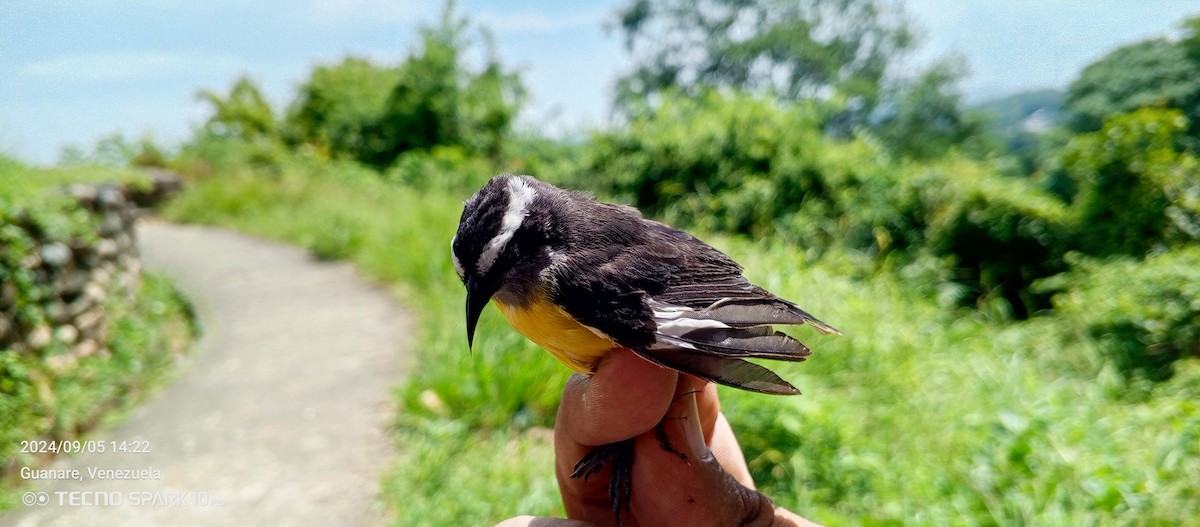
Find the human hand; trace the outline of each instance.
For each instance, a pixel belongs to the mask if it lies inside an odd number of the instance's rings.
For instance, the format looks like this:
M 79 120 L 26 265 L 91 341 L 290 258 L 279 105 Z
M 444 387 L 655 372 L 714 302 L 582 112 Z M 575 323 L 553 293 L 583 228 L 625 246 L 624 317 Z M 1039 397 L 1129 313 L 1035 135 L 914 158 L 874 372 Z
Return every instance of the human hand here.
M 592 376 L 573 375 L 567 383 L 557 417 L 555 434 L 556 472 L 568 519 L 521 517 L 501 522 L 497 527 L 578 527 L 614 524 L 614 518 L 608 491 L 611 467 L 607 466 L 587 479 L 570 477 L 576 463 L 595 447 L 635 437 L 635 454 L 632 471 L 632 495 L 628 509 L 621 512 L 622 525 L 633 527 L 666 525 L 715 526 L 809 527 L 817 525 L 773 504 L 766 496 L 756 492 L 743 455 L 730 426 L 722 414 L 715 385 L 653 364 L 624 349 L 611 353 Z M 662 448 L 655 429 L 661 422 L 669 444 L 688 458 Z

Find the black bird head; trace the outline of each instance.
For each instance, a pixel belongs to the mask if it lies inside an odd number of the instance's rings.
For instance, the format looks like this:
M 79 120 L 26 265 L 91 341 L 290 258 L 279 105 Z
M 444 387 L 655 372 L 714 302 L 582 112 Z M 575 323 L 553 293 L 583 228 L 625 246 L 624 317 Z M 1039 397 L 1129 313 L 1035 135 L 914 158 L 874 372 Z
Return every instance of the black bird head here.
M 540 279 L 539 273 L 549 264 L 550 245 L 546 231 L 549 227 L 544 193 L 554 188 L 528 176 L 505 175 L 495 176 L 465 203 L 457 232 L 451 243 L 452 255 L 456 270 L 467 289 L 466 312 L 468 345 L 472 346 L 474 332 L 481 312 L 494 295 L 507 303 L 522 305 L 530 300 Z

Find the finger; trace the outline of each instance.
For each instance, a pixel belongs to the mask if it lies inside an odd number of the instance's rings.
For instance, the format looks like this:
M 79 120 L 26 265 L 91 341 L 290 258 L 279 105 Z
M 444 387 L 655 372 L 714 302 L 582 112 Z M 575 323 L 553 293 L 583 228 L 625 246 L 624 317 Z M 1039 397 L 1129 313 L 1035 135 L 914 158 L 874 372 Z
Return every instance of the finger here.
M 652 429 L 662 418 L 666 412 L 676 385 L 677 373 L 649 362 L 627 349 L 619 349 L 610 353 L 600 364 L 595 374 L 589 377 L 573 375 L 565 387 L 556 427 L 568 433 L 573 442 L 587 446 L 607 444 L 627 439 Z
M 720 410 L 720 404 L 716 385 L 712 383 L 704 383 L 703 387 L 695 393 L 701 427 L 705 440 L 717 461 L 728 472 L 741 484 L 751 489 L 756 488 L 739 444 L 728 421 Z
M 706 442 L 711 444 L 715 425 L 717 421 L 717 417 L 720 413 L 720 404 L 716 385 L 690 376 L 688 376 L 689 382 L 693 382 L 697 383 L 696 402 L 701 426 Z
M 687 460 L 662 450 L 652 433 L 638 438 L 638 457 L 633 468 L 634 491 L 630 505 L 633 515 L 643 525 L 737 525 L 747 504 L 757 506 L 760 496 L 740 484 L 723 470 L 705 442 L 695 392 L 689 393 L 685 386 L 681 386 L 682 394 L 673 406 L 669 416 L 663 423 L 666 438 L 672 447 L 686 455 Z
M 731 427 L 723 413 L 718 413 L 711 438 L 709 444 L 714 456 L 725 471 L 731 475 L 741 484 L 750 489 L 756 489 L 743 453 Z
M 591 377 L 575 375 L 567 382 L 556 420 L 555 433 L 555 460 L 556 474 L 566 511 L 570 517 L 611 521 L 612 513 L 608 489 L 611 473 L 610 466 L 586 479 L 570 477 L 577 462 L 596 446 L 624 440 L 648 432 L 662 419 L 670 404 L 677 380 L 675 372 L 650 363 L 626 349 L 611 352 Z
M 583 521 L 558 518 L 523 516 L 501 521 L 494 527 L 596 527 L 595 524 Z

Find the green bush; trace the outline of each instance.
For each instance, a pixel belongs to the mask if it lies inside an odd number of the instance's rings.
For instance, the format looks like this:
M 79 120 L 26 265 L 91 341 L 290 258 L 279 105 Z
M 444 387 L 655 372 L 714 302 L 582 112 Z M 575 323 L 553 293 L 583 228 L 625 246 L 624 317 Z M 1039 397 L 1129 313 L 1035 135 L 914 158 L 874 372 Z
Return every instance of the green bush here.
M 197 98 L 212 105 L 214 109 L 214 113 L 205 124 L 207 133 L 218 136 L 253 140 L 261 138 L 274 139 L 278 138 L 278 124 L 272 108 L 254 81 L 248 77 L 241 77 L 233 84 L 228 95 L 223 98 L 218 94 L 209 90 L 203 90 L 197 94 Z
M 769 98 L 709 91 L 695 98 L 668 94 L 654 109 L 637 113 L 626 128 L 592 137 L 574 174 L 562 179 L 570 186 L 589 189 L 636 206 L 648 214 L 682 226 L 693 226 L 701 230 L 737 233 L 785 239 L 818 252 L 838 243 L 850 247 L 892 249 L 914 240 L 914 220 L 903 209 L 903 200 L 886 191 L 895 181 L 880 150 L 863 141 L 839 142 L 821 136 L 822 109 L 816 106 L 780 103 Z
M 437 146 L 429 150 L 410 151 L 400 155 L 393 164 L 384 174 L 384 178 L 389 181 L 423 191 L 435 191 L 452 192 L 468 196 L 484 185 L 495 173 L 495 164 L 470 153 L 462 147 Z
M 347 57 L 337 64 L 317 66 L 312 72 L 308 81 L 300 87 L 299 94 L 288 110 L 284 130 L 285 138 L 292 144 L 307 144 L 327 155 L 353 158 L 368 150 L 370 130 L 382 116 L 389 94 L 401 77 L 400 68 L 379 66 L 365 59 Z
M 923 251 L 954 261 L 958 271 L 955 281 L 968 287 L 964 300 L 1022 317 L 1048 305 L 1045 296 L 1031 293 L 1027 287 L 1034 281 L 1065 270 L 1061 257 L 1070 238 L 1068 217 L 1061 203 L 1026 180 L 1004 177 L 990 164 L 955 156 L 923 164 L 893 162 L 867 141 L 835 141 L 821 135 L 819 107 L 787 105 L 766 98 L 709 92 L 697 97 L 666 96 L 656 108 L 637 114 L 624 130 L 597 135 L 587 147 L 574 177 L 565 178 L 568 185 L 585 187 L 630 203 L 667 222 L 711 232 L 728 232 L 782 240 L 806 248 L 809 259 L 836 247 L 879 255 L 900 252 L 910 261 Z
M 821 174 L 811 171 L 792 174 L 786 187 L 773 181 L 781 156 L 791 156 L 793 166 L 801 163 L 795 158 L 814 150 L 820 140 L 817 118 L 812 111 L 746 95 L 725 96 L 711 90 L 698 97 L 667 95 L 658 107 L 638 114 L 625 129 L 596 136 L 585 156 L 581 174 L 573 182 L 587 186 L 602 185 L 596 189 L 640 208 L 651 215 L 691 219 L 690 223 L 726 231 L 745 232 L 767 228 L 775 217 L 794 211 L 806 196 L 822 198 Z M 765 190 L 773 192 L 754 200 L 750 207 L 743 207 L 745 198 Z
M 1063 254 L 1069 249 L 1070 233 L 1066 206 L 1027 180 L 1000 177 L 978 163 L 958 161 L 932 164 L 919 168 L 910 183 L 919 189 L 928 223 L 925 242 L 932 253 L 953 259 L 955 281 L 967 286 L 969 293 L 964 299 L 975 301 L 982 307 L 1023 318 L 1048 305 L 1047 293 L 1035 292 L 1029 288 L 1036 280 L 1054 275 L 1066 269 Z
M 1193 246 L 1152 256 L 1143 261 L 1125 258 L 1100 261 L 1074 256 L 1072 272 L 1045 282 L 1046 286 L 1066 289 L 1054 297 L 1055 308 L 1083 338 L 1094 340 L 1107 358 L 1126 376 L 1142 375 L 1151 380 L 1161 381 L 1172 377 L 1176 361 L 1189 356 L 1200 356 L 1200 247 Z
M 1176 38 L 1156 37 L 1120 46 L 1084 68 L 1068 88 L 1064 102 L 1070 128 L 1078 132 L 1092 132 L 1100 129 L 1111 115 L 1131 112 L 1148 107 L 1159 107 L 1179 109 L 1191 120 L 1200 119 L 1200 40 L 1200 17 L 1194 16 L 1183 20 Z M 1199 123 L 1194 122 L 1186 141 L 1195 147 Z
M 1179 111 L 1148 108 L 1108 117 L 1101 131 L 1077 136 L 1064 151 L 1062 163 L 1079 190 L 1072 205 L 1073 229 L 1078 235 L 1077 248 L 1091 255 L 1126 255 L 1140 258 L 1150 250 L 1168 245 L 1200 242 L 1200 160 L 1180 148 L 1180 141 L 1187 129 L 1187 121 Z
M 499 156 L 522 99 L 522 91 L 518 76 L 506 71 L 493 56 L 479 72 L 470 71 L 462 57 L 473 45 L 467 38 L 468 21 L 455 16 L 448 8 L 438 26 L 421 28 L 421 45 L 399 66 L 380 66 L 363 59 L 347 58 L 338 64 L 316 68 L 287 113 L 283 127 L 285 139 L 294 146 L 307 145 L 323 155 L 341 159 L 353 159 L 381 169 L 389 166 L 406 152 L 426 150 L 441 146 L 460 147 L 472 153 L 494 158 Z

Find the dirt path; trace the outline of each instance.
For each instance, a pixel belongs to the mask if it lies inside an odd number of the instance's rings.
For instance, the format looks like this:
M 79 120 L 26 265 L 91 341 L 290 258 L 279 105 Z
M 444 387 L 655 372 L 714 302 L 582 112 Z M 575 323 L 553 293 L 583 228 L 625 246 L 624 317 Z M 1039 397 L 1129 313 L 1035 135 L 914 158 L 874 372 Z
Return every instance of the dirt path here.
M 351 526 L 383 524 L 385 515 L 378 499 L 380 475 L 389 462 L 392 449 L 385 431 L 393 414 L 391 388 L 399 382 L 408 359 L 406 345 L 412 325 L 388 293 L 364 282 L 348 264 L 317 263 L 299 249 L 212 228 L 146 223 L 139 230 L 145 267 L 169 274 L 196 305 L 204 334 L 178 379 L 132 413 L 123 425 L 93 439 L 105 442 L 108 451 L 60 461 L 53 468 L 80 470 L 83 481 L 53 481 L 34 486 L 33 493 L 49 503 L 18 507 L 0 519 L 0 525 L 175 526 L 292 525 Z M 134 469 L 143 480 L 105 480 L 89 477 L 89 469 Z M 112 452 L 123 441 L 127 447 L 149 446 L 149 453 Z

